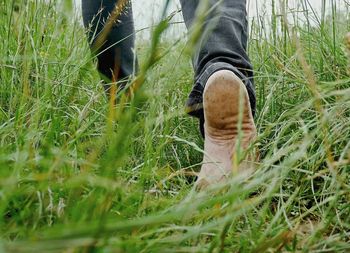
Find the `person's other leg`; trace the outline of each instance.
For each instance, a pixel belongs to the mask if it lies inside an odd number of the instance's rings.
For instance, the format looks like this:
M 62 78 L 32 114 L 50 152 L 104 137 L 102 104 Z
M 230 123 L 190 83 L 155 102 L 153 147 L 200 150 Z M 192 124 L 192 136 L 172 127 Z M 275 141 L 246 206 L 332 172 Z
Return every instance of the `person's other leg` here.
M 105 83 L 105 88 L 107 92 L 109 88 L 108 83 L 125 80 L 125 82 L 120 83 L 124 86 L 129 77 L 133 75 L 137 67 L 137 63 L 134 51 L 135 41 L 135 34 L 131 0 L 127 5 L 107 36 L 105 42 L 96 49 L 93 47 L 96 40 L 101 33 L 105 24 L 107 21 L 109 16 L 115 9 L 118 0 L 82 0 L 82 9 L 84 24 L 88 31 L 89 45 L 97 51 L 92 52 L 97 55 L 98 64 L 97 68 Z
M 195 72 L 195 83 L 186 105 L 188 114 L 200 118 L 202 129 L 202 133 L 205 137 L 205 154 L 201 171 L 196 185 L 201 188 L 211 184 L 224 181 L 234 170 L 248 169 L 249 163 L 242 163 L 238 168 L 234 168 L 233 160 L 239 159 L 237 151 L 245 151 L 256 136 L 256 129 L 253 117 L 255 110 L 255 96 L 252 67 L 246 51 L 247 47 L 247 23 L 246 0 L 223 0 L 208 16 L 204 25 L 204 31 L 193 59 L 193 64 Z M 197 0 L 182 0 L 182 9 L 186 25 L 190 31 L 194 22 L 195 12 L 201 1 Z M 241 131 L 238 130 L 240 106 L 243 105 Z M 211 0 L 209 6 L 213 7 L 221 1 Z M 242 133 L 241 139 L 238 132 Z

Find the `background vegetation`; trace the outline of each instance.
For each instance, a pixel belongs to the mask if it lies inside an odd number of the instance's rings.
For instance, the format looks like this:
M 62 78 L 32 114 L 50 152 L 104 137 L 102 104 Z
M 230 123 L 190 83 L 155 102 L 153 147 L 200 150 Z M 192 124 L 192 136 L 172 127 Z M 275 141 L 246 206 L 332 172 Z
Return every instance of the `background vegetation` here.
M 336 1 L 330 1 L 321 15 L 314 14 L 305 1 L 301 2 L 301 9 L 290 11 L 283 5 L 271 1 L 272 17 L 261 15 L 251 23 L 250 55 L 255 66 L 258 109 L 257 122 L 260 136 L 255 145 L 261 150 L 261 161 L 255 173 L 235 178 L 225 187 L 219 186 L 206 192 L 197 193 L 192 189 L 195 172 L 200 168 L 203 142 L 200 137 L 196 121 L 185 115 L 183 106 L 192 84 L 192 75 L 189 48 L 195 37 L 174 42 L 170 40 L 159 43 L 158 38 L 168 22 L 163 22 L 154 33 L 153 43 L 141 42 L 138 47 L 142 68 L 139 80 L 141 87 L 130 101 L 113 106 L 106 99 L 79 20 L 75 20 L 65 14 L 59 1 L 15 1 L 5 0 L 0 3 L 0 125 L 0 252 L 350 252 L 350 104 L 349 49 L 350 41 L 345 39 L 350 27 L 349 11 L 336 9 Z M 299 22 L 295 13 L 304 17 L 307 22 Z

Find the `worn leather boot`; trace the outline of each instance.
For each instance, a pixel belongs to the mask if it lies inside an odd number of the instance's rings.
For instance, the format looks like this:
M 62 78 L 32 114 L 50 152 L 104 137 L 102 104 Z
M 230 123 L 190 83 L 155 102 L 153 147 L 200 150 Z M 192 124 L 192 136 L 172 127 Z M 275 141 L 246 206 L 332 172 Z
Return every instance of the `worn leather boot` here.
M 205 87 L 203 97 L 203 103 L 205 122 L 205 139 L 203 164 L 196 183 L 196 189 L 201 190 L 211 185 L 219 183 L 224 183 L 232 174 L 236 174 L 241 172 L 251 170 L 256 159 L 256 155 L 245 155 L 246 150 L 254 140 L 257 132 L 252 113 L 249 100 L 248 93 L 244 84 L 233 72 L 226 70 L 221 70 L 213 74 L 209 79 Z M 243 161 L 240 160 L 245 157 Z

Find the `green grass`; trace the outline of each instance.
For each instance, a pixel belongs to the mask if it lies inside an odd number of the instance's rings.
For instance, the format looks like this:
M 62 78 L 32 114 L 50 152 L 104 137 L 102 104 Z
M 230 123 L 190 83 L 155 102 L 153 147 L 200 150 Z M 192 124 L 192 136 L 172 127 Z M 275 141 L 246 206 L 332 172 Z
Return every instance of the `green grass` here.
M 333 8 L 327 3 L 326 9 L 333 10 L 323 14 L 316 24 L 291 22 L 287 24 L 282 11 L 275 7 L 273 19 L 252 20 L 249 50 L 255 68 L 258 109 L 257 121 L 259 132 L 257 143 L 261 153 L 260 163 L 254 175 L 233 178 L 225 188 L 219 187 L 200 193 L 193 192 L 193 173 L 200 168 L 203 142 L 198 131 L 197 122 L 185 115 L 183 106 L 192 84 L 192 69 L 185 41 L 156 43 L 150 52 L 148 42 L 140 42 L 138 49 L 145 81 L 129 103 L 111 108 L 104 94 L 79 20 L 72 20 L 61 12 L 60 5 L 49 2 L 45 5 L 39 1 L 4 1 L 0 3 L 1 38 L 0 51 L 0 252 L 350 252 L 350 79 L 344 37 L 350 29 L 349 11 Z M 309 20 L 315 19 L 315 14 L 299 12 Z M 166 53 L 161 59 L 149 61 L 151 55 L 156 56 Z M 194 44 L 195 35 L 189 44 Z

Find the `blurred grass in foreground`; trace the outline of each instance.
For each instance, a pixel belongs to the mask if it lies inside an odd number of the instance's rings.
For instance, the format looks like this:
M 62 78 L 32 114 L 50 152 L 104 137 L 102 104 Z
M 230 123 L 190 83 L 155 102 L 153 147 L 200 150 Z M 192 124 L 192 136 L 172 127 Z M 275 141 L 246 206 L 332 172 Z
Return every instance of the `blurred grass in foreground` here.
M 317 25 L 288 23 L 283 14 L 291 10 L 280 8 L 272 0 L 273 16 L 269 19 L 262 18 L 251 22 L 250 55 L 255 66 L 258 109 L 257 119 L 260 137 L 257 142 L 262 154 L 261 164 L 253 175 L 234 179 L 226 186 L 220 186 L 205 193 L 193 193 L 191 175 L 200 168 L 202 142 L 197 129 L 197 122 L 183 114 L 183 104 L 191 88 L 192 76 L 190 61 L 185 41 L 158 41 L 162 27 L 156 30 L 151 50 L 146 42 L 141 42 L 138 51 L 144 68 L 144 83 L 130 101 L 113 109 L 113 119 L 98 76 L 93 65 L 80 20 L 70 20 L 60 11 L 62 6 L 53 2 L 4 0 L 0 5 L 0 19 L 5 29 L 0 29 L 0 229 L 1 233 L 0 252 L 301 252 L 349 252 L 350 246 L 350 81 L 344 36 L 350 29 L 349 10 L 340 11 L 327 3 L 327 9 L 333 10 L 320 16 Z M 315 14 L 306 11 L 307 1 L 303 1 L 304 10 L 299 10 L 308 20 L 316 19 Z M 194 45 L 198 31 L 191 38 L 189 45 Z

